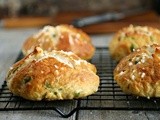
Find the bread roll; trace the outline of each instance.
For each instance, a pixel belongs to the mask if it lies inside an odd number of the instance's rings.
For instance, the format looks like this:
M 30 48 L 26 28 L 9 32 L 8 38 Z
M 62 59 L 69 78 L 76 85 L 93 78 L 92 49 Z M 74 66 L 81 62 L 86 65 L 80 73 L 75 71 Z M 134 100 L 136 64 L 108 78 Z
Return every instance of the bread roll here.
M 109 50 L 112 57 L 114 59 L 117 61 L 120 61 L 121 59 L 129 54 L 135 50 L 133 49 L 139 48 L 145 45 L 160 44 L 160 31 L 158 29 L 150 27 L 144 26 L 135 26 L 131 25 L 128 27 L 123 28 L 116 33 L 113 38 L 110 42 L 109 46 Z
M 84 97 L 92 94 L 98 90 L 99 82 L 99 78 L 96 74 L 96 67 L 93 65 L 84 60 L 83 60 L 73 53 L 71 52 L 55 51 L 55 50 L 51 52 L 43 51 L 40 47 L 36 47 L 34 51 L 13 65 L 9 71 L 7 77 L 6 76 L 7 85 L 10 91 L 14 94 L 22 97 L 29 100 L 33 100 L 37 101 L 42 100 L 58 100 L 71 99 Z
M 156 44 L 152 45 L 145 46 L 136 50 L 127 56 L 125 57 L 119 62 L 114 71 L 114 78 L 117 82 L 117 83 L 125 93 L 132 94 L 136 96 L 140 96 L 149 98 L 152 97 L 160 97 L 160 45 L 154 45 Z
M 95 48 L 92 44 L 92 42 L 89 36 L 85 33 L 79 29 L 72 27 L 74 26 L 68 25 L 59 25 L 54 27 L 52 26 L 46 26 L 37 33 L 36 33 L 28 38 L 24 43 L 22 49 L 24 55 L 26 55 L 33 51 L 35 46 L 39 46 L 40 47 L 44 50 L 49 51 L 56 50 L 71 51 L 73 52 L 81 58 L 87 60 L 92 58 L 94 54 L 95 50 Z

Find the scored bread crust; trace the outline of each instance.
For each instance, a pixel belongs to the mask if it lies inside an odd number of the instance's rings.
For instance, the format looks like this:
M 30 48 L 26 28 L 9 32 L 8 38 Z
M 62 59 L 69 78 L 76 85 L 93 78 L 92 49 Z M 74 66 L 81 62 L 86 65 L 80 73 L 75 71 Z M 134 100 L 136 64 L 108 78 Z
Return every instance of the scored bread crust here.
M 73 52 L 81 58 L 87 60 L 92 58 L 94 54 L 95 50 L 95 49 L 89 36 L 81 30 L 73 27 L 74 26 L 64 24 L 63 25 L 59 25 L 54 27 L 52 26 L 46 26 L 41 30 L 28 38 L 24 43 L 22 49 L 24 55 L 26 55 L 33 51 L 35 46 L 39 46 L 40 47 L 44 50 L 49 51 L 56 50 L 71 51 Z
M 132 53 L 125 57 L 119 62 L 114 71 L 114 79 L 115 79 L 117 83 L 125 93 L 132 94 L 137 96 L 148 97 L 146 98 L 155 97 L 160 97 L 160 54 L 160 45 L 153 44 L 155 45 L 151 45 L 145 46 L 136 50 Z
M 18 62 L 13 65 L 9 71 L 7 77 L 6 76 L 7 86 L 8 86 L 10 91 L 14 94 L 22 97 L 29 100 L 38 100 L 38 101 L 43 99 L 46 100 L 58 100 L 71 99 L 84 97 L 89 95 L 92 94 L 98 90 L 99 82 L 99 78 L 96 74 L 96 67 L 90 63 L 86 61 L 79 58 L 78 56 L 71 52 L 55 51 L 49 52 L 43 51 L 40 47 L 36 47 L 34 51 L 30 54 Z
M 111 41 L 110 40 L 109 46 L 109 50 L 112 57 L 114 59 L 117 61 L 119 61 L 124 57 L 131 53 L 134 49 L 139 48 L 145 45 L 160 44 L 160 31 L 158 29 L 150 27 L 144 26 L 136 26 L 130 25 L 130 26 L 123 28 L 116 33 Z

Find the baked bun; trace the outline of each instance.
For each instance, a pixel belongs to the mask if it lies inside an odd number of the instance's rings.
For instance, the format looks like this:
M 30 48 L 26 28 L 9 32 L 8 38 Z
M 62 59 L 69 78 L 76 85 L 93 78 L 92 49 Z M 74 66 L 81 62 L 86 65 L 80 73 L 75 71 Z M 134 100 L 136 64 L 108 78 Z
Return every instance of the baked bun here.
M 124 57 L 132 52 L 133 52 L 134 49 L 139 48 L 146 45 L 159 44 L 160 44 L 160 31 L 158 29 L 150 27 L 144 26 L 135 26 L 131 25 L 128 27 L 126 27 L 118 31 L 114 36 L 109 45 L 109 50 L 112 57 L 114 59 L 117 61 L 119 61 Z
M 93 65 L 84 60 L 80 59 L 78 56 L 71 52 L 55 51 L 55 50 L 51 52 L 43 51 L 40 47 L 36 47 L 34 51 L 24 58 L 18 62 L 14 64 L 12 68 L 10 69 L 6 78 L 8 89 L 14 94 L 22 97 L 29 100 L 33 100 L 38 101 L 43 99 L 48 100 L 58 100 L 71 99 L 84 97 L 89 95 L 92 94 L 98 90 L 99 82 L 99 78 L 96 74 L 96 67 Z
M 155 97 L 160 97 L 160 45 L 154 45 L 156 44 L 152 45 L 145 46 L 136 50 L 127 56 L 125 57 L 119 62 L 114 71 L 114 78 L 117 82 L 117 83 L 125 93 L 132 94 L 137 96 L 148 97 L 146 98 Z
M 94 54 L 95 50 L 95 47 L 92 45 L 90 37 L 85 33 L 79 29 L 72 27 L 74 26 L 68 25 L 59 25 L 55 27 L 51 26 L 46 26 L 41 30 L 28 38 L 24 43 L 22 49 L 24 55 L 26 55 L 33 51 L 36 45 L 37 46 L 41 47 L 44 50 L 49 51 L 56 50 L 71 51 L 73 52 L 81 58 L 87 60 L 92 58 Z

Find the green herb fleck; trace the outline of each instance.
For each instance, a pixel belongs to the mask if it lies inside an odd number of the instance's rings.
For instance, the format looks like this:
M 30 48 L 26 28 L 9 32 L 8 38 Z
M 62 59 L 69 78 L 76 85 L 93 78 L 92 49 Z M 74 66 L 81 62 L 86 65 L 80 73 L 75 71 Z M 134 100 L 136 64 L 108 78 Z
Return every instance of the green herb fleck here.
M 136 64 L 140 61 L 136 61 L 134 63 Z
M 53 93 L 57 96 L 58 93 L 56 92 Z
M 42 96 L 43 100 L 44 98 L 45 100 L 47 93 L 44 93 Z
M 75 98 L 76 96 L 76 98 L 80 96 L 80 92 L 76 92 L 74 95 Z
M 52 88 L 51 84 L 47 81 L 46 80 L 45 85 L 47 88 Z
M 31 81 L 32 79 L 32 77 L 30 76 L 25 76 L 23 80 L 24 85 L 25 84 Z
M 56 37 L 56 34 L 53 34 L 52 37 Z
M 61 91 L 64 89 L 60 88 L 57 90 Z
M 151 36 L 150 35 L 150 40 L 153 42 L 155 39 L 155 37 Z
M 132 60 L 130 57 L 129 61 L 131 62 Z
M 135 40 L 135 38 L 133 37 L 129 37 L 130 40 Z
M 16 67 L 12 69 L 12 74 L 16 72 L 17 71 L 19 67 Z
M 134 44 L 132 44 L 131 43 L 130 50 L 132 53 L 135 48 Z

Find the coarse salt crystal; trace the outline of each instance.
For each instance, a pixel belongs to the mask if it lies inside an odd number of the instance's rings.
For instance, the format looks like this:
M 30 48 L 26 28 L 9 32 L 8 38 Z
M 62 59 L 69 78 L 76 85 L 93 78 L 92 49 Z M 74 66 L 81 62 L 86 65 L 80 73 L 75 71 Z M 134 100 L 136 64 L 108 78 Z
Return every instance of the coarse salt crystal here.
M 141 78 L 144 78 L 145 74 L 146 73 L 142 73 Z
M 57 70 L 55 70 L 55 74 L 58 75 L 59 73 L 59 71 Z
M 80 34 L 76 34 L 76 37 L 79 38 L 80 36 Z
M 53 66 L 58 69 L 58 66 L 56 65 Z
M 140 58 L 138 57 L 136 57 L 136 61 L 139 61 Z
M 129 62 L 129 66 L 133 65 L 133 63 L 131 62 Z
M 123 75 L 124 73 L 124 71 L 121 71 L 119 75 Z
M 13 67 L 8 68 L 11 69 L 13 69 Z
M 133 75 L 131 75 L 131 79 L 134 80 L 135 80 L 135 76 Z
M 141 59 L 141 62 L 144 63 L 145 63 L 145 59 Z
M 141 49 L 137 49 L 137 52 L 141 51 L 139 50 Z

